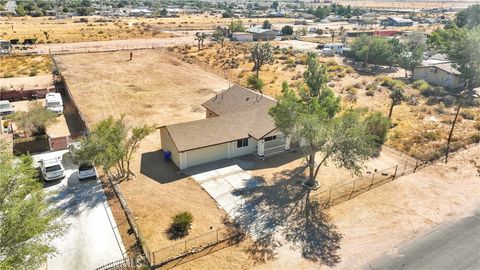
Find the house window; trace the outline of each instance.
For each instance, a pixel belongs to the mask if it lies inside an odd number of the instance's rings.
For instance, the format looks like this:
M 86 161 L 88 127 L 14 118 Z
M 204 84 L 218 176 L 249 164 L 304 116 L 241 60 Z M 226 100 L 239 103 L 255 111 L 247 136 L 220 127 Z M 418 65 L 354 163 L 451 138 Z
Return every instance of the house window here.
M 237 148 L 247 147 L 248 145 L 248 138 L 244 139 L 237 140 Z
M 276 135 L 268 137 L 265 137 L 264 141 L 265 139 L 265 142 L 272 141 L 272 140 L 276 140 Z

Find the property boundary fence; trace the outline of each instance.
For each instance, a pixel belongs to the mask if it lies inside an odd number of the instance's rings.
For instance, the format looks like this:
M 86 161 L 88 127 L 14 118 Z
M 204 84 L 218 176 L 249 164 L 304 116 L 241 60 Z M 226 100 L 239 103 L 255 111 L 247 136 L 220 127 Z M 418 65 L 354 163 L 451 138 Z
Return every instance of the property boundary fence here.
M 125 258 L 127 259 L 123 259 L 111 262 L 95 269 L 96 270 L 132 270 L 137 269 L 137 263 L 135 259 Z

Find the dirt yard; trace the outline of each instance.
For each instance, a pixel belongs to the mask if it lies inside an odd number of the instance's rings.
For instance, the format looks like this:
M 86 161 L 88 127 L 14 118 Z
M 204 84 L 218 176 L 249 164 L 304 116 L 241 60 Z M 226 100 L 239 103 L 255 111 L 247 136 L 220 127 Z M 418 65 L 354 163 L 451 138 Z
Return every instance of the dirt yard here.
M 46 55 L 41 55 L 37 56 L 8 56 L 0 58 L 0 78 L 8 78 L 15 77 L 28 76 L 33 77 L 38 75 L 51 74 L 52 70 L 52 62 L 50 56 Z
M 81 111 L 85 115 L 88 125 L 92 127 L 99 121 L 110 115 L 117 117 L 124 113 L 131 126 L 144 123 L 162 125 L 205 118 L 205 110 L 199 105 L 219 91 L 228 88 L 228 82 L 213 74 L 206 72 L 197 66 L 185 64 L 161 51 L 148 50 L 133 52 L 133 61 L 128 61 L 130 52 L 68 55 L 57 57 L 61 71 Z M 225 213 L 217 207 L 214 201 L 195 182 L 184 175 L 178 174 L 172 164 L 163 162 L 160 150 L 161 146 L 158 133 L 156 131 L 142 143 L 134 162 L 133 169 L 137 176 L 134 180 L 122 183 L 121 188 L 128 200 L 129 205 L 137 218 L 137 222 L 150 250 L 153 251 L 178 242 L 168 239 L 165 232 L 168 228 L 171 216 L 182 210 L 192 211 L 194 218 L 193 227 L 190 237 L 200 235 L 221 226 Z
M 421 170 L 417 173 L 400 178 L 330 209 L 329 213 L 338 230 L 343 236 L 340 245 L 339 255 L 342 261 L 333 268 L 338 269 L 360 269 L 366 267 L 369 261 L 386 253 L 395 253 L 395 248 L 424 234 L 438 225 L 470 214 L 479 207 L 480 201 L 479 197 L 480 187 L 478 180 L 480 176 L 480 146 L 476 146 L 454 156 L 448 164 L 439 163 Z M 257 261 L 247 254 L 252 247 L 252 242 L 248 240 L 238 245 L 221 250 L 178 267 L 178 269 L 294 269 L 332 269 L 302 259 L 298 251 L 283 247 L 276 249 L 275 258 L 264 263 Z

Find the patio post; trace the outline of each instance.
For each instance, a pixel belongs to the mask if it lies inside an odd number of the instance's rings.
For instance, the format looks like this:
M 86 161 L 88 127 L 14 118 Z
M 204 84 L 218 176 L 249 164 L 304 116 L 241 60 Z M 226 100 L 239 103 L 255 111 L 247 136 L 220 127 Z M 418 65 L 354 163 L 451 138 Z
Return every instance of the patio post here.
M 257 155 L 260 156 L 264 156 L 264 149 L 265 143 L 264 139 L 262 139 L 258 141 L 257 146 Z
M 289 135 L 285 135 L 285 149 L 286 151 L 290 150 L 291 135 L 287 134 Z

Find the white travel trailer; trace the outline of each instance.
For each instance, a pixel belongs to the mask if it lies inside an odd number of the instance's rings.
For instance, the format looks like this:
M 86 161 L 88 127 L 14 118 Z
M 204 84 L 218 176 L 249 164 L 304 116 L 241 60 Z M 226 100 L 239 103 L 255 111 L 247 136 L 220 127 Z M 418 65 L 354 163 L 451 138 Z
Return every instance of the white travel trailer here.
M 329 49 L 333 50 L 335 54 L 341 53 L 343 48 L 345 47 L 345 45 L 341 43 L 329 43 L 324 45 L 324 49 Z
M 47 93 L 45 97 L 45 105 L 46 109 L 56 113 L 58 114 L 62 114 L 63 112 L 63 102 L 60 93 Z

